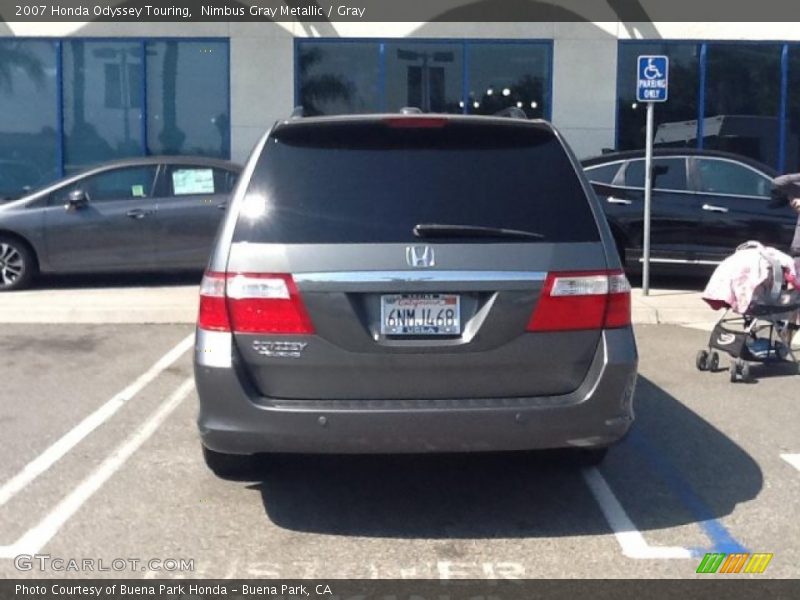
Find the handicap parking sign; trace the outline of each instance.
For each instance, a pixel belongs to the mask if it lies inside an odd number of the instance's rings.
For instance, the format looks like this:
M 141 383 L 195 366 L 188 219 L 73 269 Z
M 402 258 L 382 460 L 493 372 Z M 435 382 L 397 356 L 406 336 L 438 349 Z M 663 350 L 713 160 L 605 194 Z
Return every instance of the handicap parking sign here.
M 663 102 L 667 100 L 668 94 L 668 56 L 663 56 L 644 55 L 638 57 L 637 98 L 638 102 Z

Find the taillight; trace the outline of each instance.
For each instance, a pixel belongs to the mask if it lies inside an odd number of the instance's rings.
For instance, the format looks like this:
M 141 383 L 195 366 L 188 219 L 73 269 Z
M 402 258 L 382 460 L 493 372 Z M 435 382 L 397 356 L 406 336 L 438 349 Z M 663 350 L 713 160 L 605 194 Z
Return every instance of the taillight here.
M 527 326 L 527 330 L 536 332 L 578 330 L 625 327 L 630 324 L 630 285 L 622 271 L 593 271 L 589 272 L 555 272 L 548 275 L 540 298 Z
M 312 334 L 314 330 L 291 275 L 284 274 L 222 273 L 208 272 L 201 283 L 198 325 L 201 329 L 216 331 L 229 331 L 245 333 L 297 334 Z
M 233 331 L 247 333 L 293 334 L 312 334 L 314 329 L 291 275 L 283 274 L 264 274 L 238 273 L 228 274 L 226 291 L 228 310 Z
M 208 272 L 203 277 L 200 288 L 200 303 L 198 319 L 198 327 L 205 330 L 216 331 L 230 331 L 230 323 L 227 311 L 225 295 L 225 289 L 226 277 L 224 273 Z

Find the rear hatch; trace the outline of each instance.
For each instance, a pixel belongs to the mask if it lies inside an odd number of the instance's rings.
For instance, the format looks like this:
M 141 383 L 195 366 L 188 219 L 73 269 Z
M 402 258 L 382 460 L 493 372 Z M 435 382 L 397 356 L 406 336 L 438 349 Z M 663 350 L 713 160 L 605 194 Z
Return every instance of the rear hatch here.
M 588 370 L 609 312 L 608 291 L 619 281 L 608 277 L 606 258 L 597 225 L 579 177 L 562 144 L 547 124 L 504 120 L 419 116 L 298 121 L 278 127 L 268 140 L 249 183 L 234 232 L 226 275 L 227 307 L 244 371 L 264 397 L 284 399 L 487 399 L 563 394 L 578 388 Z

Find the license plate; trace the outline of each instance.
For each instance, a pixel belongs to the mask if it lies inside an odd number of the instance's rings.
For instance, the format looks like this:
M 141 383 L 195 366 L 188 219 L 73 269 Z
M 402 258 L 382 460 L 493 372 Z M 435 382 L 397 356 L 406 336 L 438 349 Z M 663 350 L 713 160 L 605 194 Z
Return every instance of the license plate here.
M 394 295 L 381 295 L 381 335 L 457 335 L 461 334 L 460 319 L 460 296 L 456 294 L 396 294 Z

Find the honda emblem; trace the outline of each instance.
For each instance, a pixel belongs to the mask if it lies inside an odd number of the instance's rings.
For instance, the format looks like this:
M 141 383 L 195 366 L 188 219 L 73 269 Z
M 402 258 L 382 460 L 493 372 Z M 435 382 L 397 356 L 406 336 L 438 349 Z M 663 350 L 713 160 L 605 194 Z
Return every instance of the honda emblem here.
M 408 246 L 406 249 L 406 259 L 409 266 L 417 268 L 433 267 L 435 265 L 434 250 L 432 246 Z

